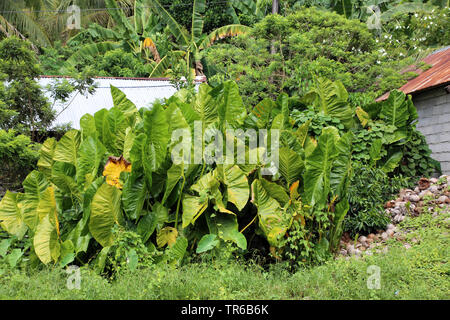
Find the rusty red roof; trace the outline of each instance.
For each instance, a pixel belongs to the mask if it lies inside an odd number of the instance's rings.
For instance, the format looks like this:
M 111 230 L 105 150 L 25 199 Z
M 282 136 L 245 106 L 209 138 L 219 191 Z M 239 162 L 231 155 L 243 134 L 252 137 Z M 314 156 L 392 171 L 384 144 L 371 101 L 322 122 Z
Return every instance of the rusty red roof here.
M 450 83 L 450 47 L 446 47 L 446 48 L 436 51 L 428 56 L 422 61 L 431 66 L 432 67 L 424 71 L 421 69 L 417 69 L 414 65 L 404 71 L 413 71 L 419 75 L 409 81 L 399 89 L 406 94 L 412 94 L 446 84 Z M 389 95 L 389 91 L 376 100 L 377 101 L 381 101 L 387 99 Z

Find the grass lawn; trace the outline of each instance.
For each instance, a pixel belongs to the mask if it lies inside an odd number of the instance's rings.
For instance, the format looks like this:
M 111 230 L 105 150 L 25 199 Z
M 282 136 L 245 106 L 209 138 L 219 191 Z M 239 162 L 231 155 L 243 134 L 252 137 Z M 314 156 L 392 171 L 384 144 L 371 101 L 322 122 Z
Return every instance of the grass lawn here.
M 416 218 L 408 218 L 401 224 L 401 228 L 408 231 L 403 242 L 411 244 L 411 248 L 406 249 L 403 243 L 393 239 L 388 242 L 388 253 L 380 253 L 362 258 L 338 258 L 323 265 L 301 270 L 294 274 L 286 272 L 280 265 L 273 265 L 268 272 L 256 265 L 234 262 L 230 263 L 216 262 L 190 264 L 176 269 L 166 266 L 121 274 L 115 281 L 109 282 L 86 268 L 82 268 L 81 288 L 77 290 L 70 290 L 66 288 L 67 275 L 64 270 L 51 268 L 37 271 L 0 270 L 0 298 L 5 299 L 242 299 L 444 299 L 450 299 L 449 254 L 449 239 L 448 235 L 450 214 L 443 213 L 434 219 L 431 214 L 424 214 Z M 370 275 L 367 270 L 372 264 L 380 267 L 381 281 L 381 289 L 367 289 L 367 280 Z

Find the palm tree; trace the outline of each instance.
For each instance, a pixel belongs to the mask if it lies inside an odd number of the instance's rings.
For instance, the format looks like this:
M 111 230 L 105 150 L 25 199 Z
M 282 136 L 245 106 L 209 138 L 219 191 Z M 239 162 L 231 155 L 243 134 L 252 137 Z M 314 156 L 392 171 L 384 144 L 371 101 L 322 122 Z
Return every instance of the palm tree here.
M 76 65 L 82 57 L 91 56 L 95 57 L 108 51 L 120 48 L 133 53 L 137 56 L 142 56 L 150 63 L 159 69 L 167 64 L 161 62 L 160 56 L 155 44 L 157 36 L 157 32 L 162 30 L 158 17 L 150 12 L 149 5 L 150 0 L 135 0 L 134 5 L 134 16 L 128 17 L 115 0 L 105 0 L 108 14 L 109 28 L 106 28 L 96 23 L 92 23 L 85 32 L 96 34 L 96 42 L 85 45 L 68 59 L 65 64 L 64 68 Z M 70 39 L 71 42 L 77 41 L 83 37 L 83 31 Z
M 0 3 L 0 33 L 7 37 L 12 36 L 17 36 L 23 39 L 27 38 L 36 44 L 47 46 L 51 44 L 46 33 L 42 29 L 40 25 L 33 16 L 29 9 L 27 9 L 26 3 L 32 3 L 36 4 L 37 0 L 26 1 L 20 0 L 2 0 Z
M 218 28 L 207 35 L 203 33 L 203 26 L 204 22 L 203 17 L 206 7 L 206 0 L 194 0 L 193 3 L 191 31 L 188 31 L 175 20 L 159 1 L 153 0 L 151 3 L 152 9 L 159 17 L 161 21 L 166 24 L 169 31 L 173 36 L 175 40 L 175 45 L 178 49 L 178 53 L 181 52 L 186 62 L 186 66 L 195 73 L 196 76 L 203 75 L 202 51 L 213 44 L 217 40 L 227 37 L 235 36 L 249 32 L 251 28 L 238 24 L 229 25 Z
M 82 25 L 87 26 L 93 23 L 97 23 L 106 27 L 110 23 L 109 14 L 105 8 L 106 4 L 104 0 L 3 0 L 0 3 L 0 32 L 7 36 L 15 35 L 23 39 L 27 38 L 36 45 L 47 46 L 51 46 L 54 41 L 59 40 L 64 41 L 78 32 L 78 30 L 67 30 L 67 20 L 70 15 L 67 10 L 71 5 L 75 4 L 80 7 Z M 127 12 L 131 13 L 135 0 L 118 0 L 119 5 Z

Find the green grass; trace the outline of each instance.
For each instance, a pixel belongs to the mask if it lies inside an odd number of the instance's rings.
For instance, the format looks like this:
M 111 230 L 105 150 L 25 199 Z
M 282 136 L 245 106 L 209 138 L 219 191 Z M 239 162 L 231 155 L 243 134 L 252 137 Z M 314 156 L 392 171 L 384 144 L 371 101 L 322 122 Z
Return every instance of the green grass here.
M 429 213 L 413 219 L 406 219 L 402 225 L 403 229 L 411 231 L 404 238 L 413 246 L 406 250 L 401 242 L 390 240 L 389 251 L 360 259 L 352 259 L 338 258 L 320 266 L 314 267 L 290 274 L 279 265 L 273 265 L 269 271 L 265 271 L 257 265 L 237 263 L 206 262 L 187 265 L 177 269 L 166 266 L 126 273 L 121 275 L 113 282 L 109 282 L 86 268 L 82 269 L 81 290 L 70 290 L 66 288 L 67 275 L 64 270 L 50 268 L 46 270 L 22 272 L 15 270 L 4 270 L 0 278 L 0 298 L 5 299 L 450 299 L 449 262 L 449 243 L 448 234 L 450 215 L 446 213 L 434 219 Z M 367 285 L 367 268 L 373 264 L 381 268 L 381 290 L 368 290 Z M 418 243 L 411 243 L 412 238 L 418 239 Z

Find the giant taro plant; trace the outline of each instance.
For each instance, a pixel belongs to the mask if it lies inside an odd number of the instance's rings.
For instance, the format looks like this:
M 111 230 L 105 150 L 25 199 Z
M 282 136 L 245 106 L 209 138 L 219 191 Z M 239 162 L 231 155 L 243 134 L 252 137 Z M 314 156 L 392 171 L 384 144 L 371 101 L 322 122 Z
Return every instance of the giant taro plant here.
M 40 151 L 39 170 L 31 172 L 23 183 L 24 193 L 7 192 L 0 204 L 0 226 L 12 235 L 22 238 L 26 235 L 33 240 L 30 255 L 35 256 L 44 264 L 55 263 L 65 265 L 75 260 L 79 263 L 85 263 L 95 258 L 98 266 L 104 264 L 104 256 L 117 240 L 116 228 L 136 232 L 148 248 L 162 253 L 163 248 L 181 259 L 187 251 L 196 248 L 197 253 L 218 249 L 222 243 L 229 242 L 243 250 L 247 249 L 248 228 L 241 228 L 243 221 L 254 223 L 257 232 L 265 237 L 275 256 L 282 252 L 294 221 L 299 222 L 305 230 L 305 240 L 327 252 L 336 249 L 342 229 L 342 222 L 349 208 L 347 197 L 348 184 L 352 173 L 351 154 L 352 132 L 342 134 L 334 127 L 325 127 L 317 140 L 308 135 L 309 122 L 294 130 L 289 108 L 292 101 L 283 93 L 275 102 L 267 99 L 248 111 L 243 104 L 236 83 L 230 81 L 214 88 L 202 83 L 195 97 L 188 99 L 183 89 L 162 104 L 156 103 L 150 108 L 138 109 L 118 88 L 111 87 L 114 105 L 110 110 L 102 109 L 93 115 L 85 114 L 80 121 L 81 130 L 70 130 L 58 141 L 52 138 L 46 140 Z M 274 165 L 262 155 L 270 149 L 259 146 L 255 148 L 235 136 L 230 140 L 244 145 L 245 157 L 257 159 L 254 163 L 227 162 L 222 163 L 207 153 L 211 145 L 206 140 L 221 133 L 225 138 L 231 130 L 266 129 L 269 136 L 279 132 L 279 149 L 274 149 L 279 155 L 279 170 L 268 176 L 266 170 Z M 173 160 L 172 154 L 182 150 L 193 151 L 190 155 L 183 153 L 180 161 Z M 188 133 L 179 140 L 171 138 L 178 129 Z M 196 138 L 198 131 L 208 139 Z M 195 158 L 200 161 L 186 161 Z

